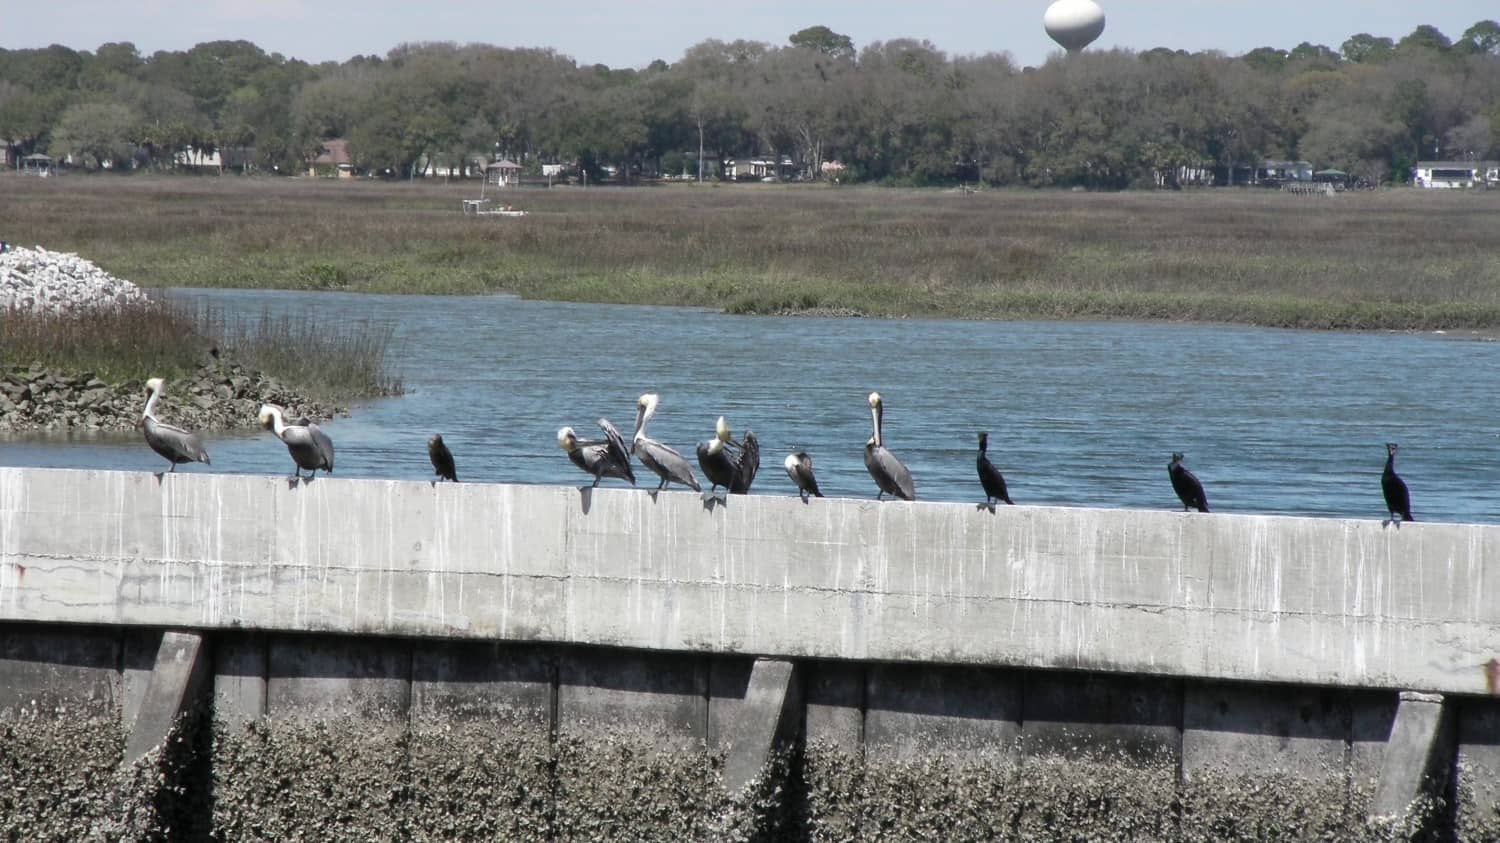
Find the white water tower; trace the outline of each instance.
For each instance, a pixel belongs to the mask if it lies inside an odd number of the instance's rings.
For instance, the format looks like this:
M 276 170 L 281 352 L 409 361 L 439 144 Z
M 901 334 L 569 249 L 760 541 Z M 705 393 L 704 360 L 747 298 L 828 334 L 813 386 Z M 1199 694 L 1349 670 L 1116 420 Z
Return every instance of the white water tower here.
M 1044 15 L 1043 21 L 1046 31 L 1051 38 L 1070 53 L 1080 52 L 1101 35 L 1105 26 L 1104 10 L 1094 0 L 1058 0 L 1050 5 Z

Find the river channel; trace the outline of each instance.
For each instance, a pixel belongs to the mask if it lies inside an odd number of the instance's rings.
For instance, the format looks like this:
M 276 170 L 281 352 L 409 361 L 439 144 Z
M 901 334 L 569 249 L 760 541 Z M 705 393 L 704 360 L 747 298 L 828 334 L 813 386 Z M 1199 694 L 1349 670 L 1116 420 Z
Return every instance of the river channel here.
M 1179 509 L 1165 473 L 1171 451 L 1184 451 L 1214 511 L 1384 518 L 1380 482 L 1387 440 L 1401 443 L 1398 469 L 1410 486 L 1417 520 L 1500 522 L 1499 344 L 1411 334 L 1314 332 L 1202 325 L 741 317 L 694 309 L 526 301 L 506 296 L 440 297 L 225 290 L 173 290 L 172 298 L 252 316 L 313 309 L 323 321 L 366 318 L 395 326 L 392 362 L 405 381 L 405 395 L 356 405 L 351 416 L 325 424 L 337 447 L 337 477 L 426 479 L 426 437 L 440 431 L 454 452 L 463 481 L 574 484 L 587 480 L 556 446 L 556 431 L 565 424 L 594 436 L 594 418 L 608 416 L 628 437 L 637 395 L 652 390 L 662 397 L 650 434 L 689 455 L 724 413 L 736 434 L 754 429 L 764 450 L 756 494 L 793 494 L 780 465 L 788 452 L 807 450 L 827 495 L 873 497 L 876 490 L 861 461 L 871 422 L 865 396 L 873 389 L 885 396 L 885 444 L 910 466 L 920 500 L 981 501 L 974 466 L 976 432 L 989 431 L 992 455 L 1018 504 Z M 0 438 L 0 465 L 158 470 L 164 465 L 136 435 Z M 205 435 L 214 464 L 179 470 L 266 474 L 291 472 L 285 449 L 267 432 Z M 643 486 L 655 479 L 638 467 Z

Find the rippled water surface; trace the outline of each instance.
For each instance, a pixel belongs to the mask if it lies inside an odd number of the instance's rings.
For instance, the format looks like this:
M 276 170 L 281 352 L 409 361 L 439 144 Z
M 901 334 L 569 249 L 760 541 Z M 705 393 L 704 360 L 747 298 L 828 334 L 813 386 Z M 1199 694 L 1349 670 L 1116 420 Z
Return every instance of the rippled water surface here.
M 295 292 L 178 290 L 171 295 L 249 314 L 309 309 L 396 324 L 395 363 L 408 387 L 405 396 L 358 405 L 351 416 L 325 425 L 336 444 L 338 477 L 427 478 L 427 435 L 442 432 L 466 481 L 576 484 L 587 480 L 554 444 L 562 424 L 594 436 L 594 419 L 603 414 L 629 435 L 637 395 L 657 391 L 663 402 L 649 432 L 688 455 L 724 413 L 736 433 L 754 429 L 764 448 L 758 494 L 792 494 L 779 463 L 791 450 L 808 450 L 826 494 L 863 497 L 876 493 L 860 455 L 871 428 L 865 394 L 874 389 L 886 397 L 885 442 L 912 470 L 919 500 L 982 500 L 974 469 L 976 431 L 990 431 L 991 457 L 1005 474 L 1016 503 L 1145 508 L 1176 508 L 1165 468 L 1171 451 L 1183 450 L 1216 511 L 1384 517 L 1379 480 L 1387 440 L 1402 444 L 1397 466 L 1412 490 L 1414 513 L 1420 520 L 1496 522 L 1500 514 L 1500 426 L 1495 423 L 1500 344 L 1411 335 L 1299 332 L 1214 326 L 1117 323 L 1038 323 L 740 317 L 689 309 L 534 302 L 505 297 L 407 297 Z M 0 464 L 158 470 L 165 464 L 135 436 L 86 439 L 24 438 L 0 439 Z M 204 436 L 217 472 L 290 473 L 286 450 L 269 433 Z

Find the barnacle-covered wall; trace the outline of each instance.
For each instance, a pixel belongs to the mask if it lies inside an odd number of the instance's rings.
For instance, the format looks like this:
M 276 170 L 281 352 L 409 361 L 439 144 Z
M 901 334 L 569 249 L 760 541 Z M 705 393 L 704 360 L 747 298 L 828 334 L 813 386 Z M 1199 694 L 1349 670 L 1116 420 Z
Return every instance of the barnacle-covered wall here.
M 1500 836 L 1494 760 L 1500 745 L 1500 703 L 1476 697 L 1460 705 L 1459 775 L 1427 816 L 1376 827 L 1364 819 L 1397 703 L 1394 693 L 1022 669 L 806 660 L 797 739 L 769 757 L 761 780 L 736 793 L 725 786 L 722 700 L 742 690 L 745 658 L 567 646 L 301 635 L 217 634 L 214 691 L 150 757 L 122 767 L 125 727 L 150 632 L 6 623 L 0 636 L 0 840 L 480 840 L 555 841 L 1126 840 L 1407 839 L 1418 826 L 1429 839 L 1485 840 Z

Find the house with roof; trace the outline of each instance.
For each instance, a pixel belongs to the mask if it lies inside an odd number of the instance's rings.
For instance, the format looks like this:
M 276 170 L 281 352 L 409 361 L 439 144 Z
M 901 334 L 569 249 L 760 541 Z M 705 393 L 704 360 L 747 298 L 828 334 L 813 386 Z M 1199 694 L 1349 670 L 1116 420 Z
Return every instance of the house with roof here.
M 352 163 L 347 151 L 347 140 L 340 138 L 327 140 L 322 143 L 322 151 L 309 163 L 308 176 L 343 179 L 353 178 L 355 174 Z
M 1413 184 L 1417 187 L 1427 189 L 1454 189 L 1484 187 L 1500 187 L 1500 161 L 1418 161 L 1413 170 Z

